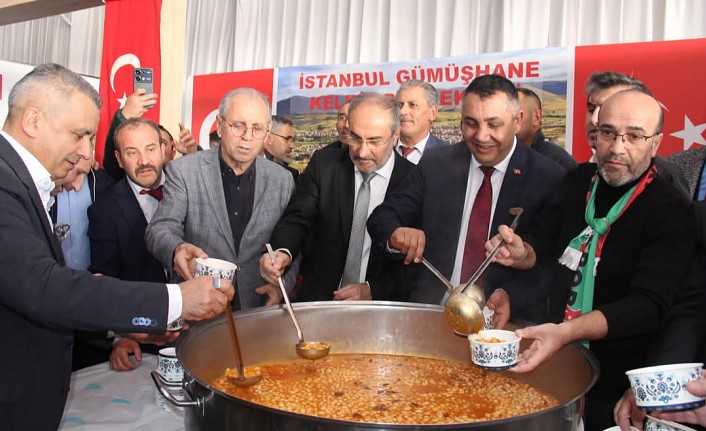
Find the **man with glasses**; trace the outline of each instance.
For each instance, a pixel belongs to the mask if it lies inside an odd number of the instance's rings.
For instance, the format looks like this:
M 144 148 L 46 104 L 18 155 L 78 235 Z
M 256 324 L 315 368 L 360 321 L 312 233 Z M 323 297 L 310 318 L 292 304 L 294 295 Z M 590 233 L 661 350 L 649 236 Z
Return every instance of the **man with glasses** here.
M 601 370 L 597 383 L 588 394 L 584 418 L 587 431 L 601 430 L 613 424 L 612 408 L 629 385 L 624 373 L 628 370 L 641 367 L 656 332 L 663 326 L 675 293 L 685 276 L 693 253 L 695 225 L 688 200 L 677 192 L 656 171 L 653 159 L 662 140 L 663 113 L 660 106 L 654 98 L 638 90 L 624 90 L 606 99 L 598 115 L 595 144 L 597 163 L 585 163 L 567 174 L 557 198 L 541 212 L 532 226 L 521 226 L 522 238 L 503 225 L 499 233 L 486 246 L 486 251 L 498 243 L 501 237 L 507 242 L 496 259 L 497 263 L 521 270 L 528 270 L 541 261 L 554 261 L 555 279 L 550 314 L 555 322 L 518 330 L 517 335 L 534 340 L 529 349 L 522 353 L 514 372 L 531 371 L 565 345 L 577 341 L 583 341 L 598 359 Z
M 485 258 L 485 241 L 497 231 L 497 225 L 510 223 L 509 208 L 523 207 L 522 223 L 529 222 L 550 199 L 558 188 L 565 171 L 562 167 L 518 142 L 515 135 L 519 130 L 522 116 L 515 87 L 507 78 L 496 75 L 487 75 L 474 79 L 466 90 L 462 102 L 461 127 L 463 142 L 445 146 L 425 153 L 415 171 L 373 213 L 368 222 L 368 229 L 374 242 L 381 248 L 399 251 L 406 264 L 420 263 L 422 255 L 455 285 L 467 282 Z M 478 283 L 483 287 L 497 318 L 496 324 L 501 325 L 509 319 L 509 300 L 512 305 L 513 316 L 536 322 L 547 321 L 547 300 L 551 284 L 551 268 L 541 266 L 527 273 L 492 264 Z M 417 278 L 410 280 L 412 302 L 439 304 L 445 301 L 446 287 L 428 271 L 420 269 Z
M 282 116 L 272 115 L 271 120 L 272 124 L 270 132 L 264 142 L 264 155 L 267 159 L 275 162 L 284 168 L 292 174 L 294 180 L 296 181 L 299 175 L 299 171 L 289 165 L 291 161 L 292 153 L 295 148 L 296 138 L 292 121 L 288 118 Z
M 283 299 L 279 289 L 264 282 L 258 270 L 258 260 L 275 224 L 284 210 L 294 190 L 294 182 L 291 175 L 276 164 L 259 156 L 270 129 L 270 104 L 264 95 L 251 88 L 239 88 L 226 94 L 220 103 L 216 129 L 222 142 L 218 147 L 172 161 L 167 166 L 164 196 L 146 231 L 146 244 L 151 253 L 178 278 L 189 279 L 194 276 L 196 258 L 203 257 L 217 258 L 235 263 L 240 268 L 235 277 L 237 292 L 232 303 L 235 309 L 277 304 Z M 285 275 L 287 286 L 294 286 L 297 267 Z
M 378 250 L 372 247 L 365 225 L 368 215 L 415 166 L 393 151 L 393 147 L 398 138 L 400 115 L 394 100 L 377 93 L 361 93 L 350 103 L 348 147 L 316 151 L 298 181 L 296 191 L 284 214 L 272 233 L 271 244 L 278 249 L 274 265 L 266 253 L 260 260 L 260 268 L 270 283 L 277 284 L 276 278 L 290 265 L 293 258 L 303 255 L 301 268 L 302 282 L 295 296 L 297 301 L 328 300 L 403 300 L 407 298 L 400 285 L 401 265 L 388 259 Z

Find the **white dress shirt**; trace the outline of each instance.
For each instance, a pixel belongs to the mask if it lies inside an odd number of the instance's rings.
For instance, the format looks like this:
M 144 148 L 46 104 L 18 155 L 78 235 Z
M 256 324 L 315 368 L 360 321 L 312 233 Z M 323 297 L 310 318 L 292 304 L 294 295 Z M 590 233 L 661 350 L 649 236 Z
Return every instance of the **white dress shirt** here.
M 370 181 L 370 197 L 367 216 L 369 217 L 375 208 L 383 202 L 393 169 L 394 169 L 395 159 L 394 155 L 391 155 L 385 165 L 377 171 L 375 176 Z M 372 245 L 372 241 L 370 236 L 366 229 L 364 241 L 360 269 L 360 280 L 366 280 L 367 268 L 369 261 L 370 252 Z M 363 182 L 363 178 L 361 173 L 357 167 L 354 167 L 356 201 L 360 186 Z
M 464 284 L 469 280 L 460 280 L 461 271 L 463 260 L 464 250 L 470 216 L 475 198 L 484 178 L 484 174 L 480 169 L 480 164 L 473 156 L 471 159 L 470 174 L 468 176 L 461 226 L 452 275 L 450 281 L 452 285 Z M 494 166 L 495 170 L 491 176 L 492 192 L 492 197 L 491 212 L 489 226 L 492 225 L 496 206 L 504 178 L 511 158 L 514 152 L 517 142 L 516 138 L 510 151 L 507 155 L 501 162 Z M 492 237 L 495 233 L 489 230 L 488 235 Z M 446 298 L 445 294 L 443 302 Z
M 414 145 L 413 149 L 415 149 L 405 158 L 409 161 L 415 164 L 418 164 L 422 156 L 429 138 L 431 134 L 427 134 L 423 139 Z M 400 148 L 404 144 L 398 139 L 395 149 L 400 155 L 404 156 Z
M 141 208 L 147 222 L 150 223 L 157 209 L 159 202 L 156 198 L 148 194 L 143 194 L 139 193 L 145 188 L 133 182 L 127 175 L 126 178 Z M 163 186 L 165 182 L 165 175 L 163 171 L 159 184 Z

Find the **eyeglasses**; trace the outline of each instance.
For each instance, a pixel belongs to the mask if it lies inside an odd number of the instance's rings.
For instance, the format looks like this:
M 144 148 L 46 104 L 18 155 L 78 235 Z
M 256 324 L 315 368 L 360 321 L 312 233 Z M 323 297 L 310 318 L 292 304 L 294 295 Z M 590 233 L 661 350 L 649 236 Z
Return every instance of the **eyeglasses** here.
M 348 135 L 348 142 L 349 146 L 353 146 L 356 147 L 361 146 L 364 142 L 368 146 L 375 148 L 377 148 L 387 144 L 392 137 L 392 135 L 388 138 L 385 139 L 381 138 L 374 138 L 369 140 L 365 140 L 358 136 L 350 132 L 349 131 Z
M 242 137 L 250 130 L 254 139 L 261 139 L 265 137 L 268 131 L 267 126 L 260 124 L 254 124 L 249 128 L 246 123 L 241 121 L 234 121 L 230 124 L 225 118 L 221 117 L 222 121 L 229 126 L 236 136 Z
M 277 136 L 283 139 L 287 142 L 293 143 L 296 142 L 297 138 L 296 136 L 288 136 L 282 135 L 272 132 L 269 133 L 272 135 Z
M 614 142 L 618 137 L 622 138 L 623 142 L 627 141 L 632 144 L 638 144 L 645 141 L 650 138 L 653 138 L 661 132 L 657 132 L 649 136 L 634 132 L 629 132 L 621 134 L 614 130 L 609 128 L 603 127 L 598 127 L 596 130 L 596 135 L 598 140 L 606 142 Z

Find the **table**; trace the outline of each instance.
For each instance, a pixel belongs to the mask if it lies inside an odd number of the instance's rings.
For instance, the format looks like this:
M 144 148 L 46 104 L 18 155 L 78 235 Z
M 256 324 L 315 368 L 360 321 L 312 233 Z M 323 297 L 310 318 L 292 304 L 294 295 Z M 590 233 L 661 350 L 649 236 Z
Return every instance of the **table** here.
M 99 364 L 74 372 L 71 379 L 71 387 L 59 430 L 94 431 L 136 430 L 179 431 L 184 430 L 183 411 L 176 407 L 171 411 L 162 410 L 156 403 L 156 388 L 149 374 L 157 368 L 157 355 L 143 354 L 143 360 L 135 370 L 125 372 L 111 371 L 108 362 Z

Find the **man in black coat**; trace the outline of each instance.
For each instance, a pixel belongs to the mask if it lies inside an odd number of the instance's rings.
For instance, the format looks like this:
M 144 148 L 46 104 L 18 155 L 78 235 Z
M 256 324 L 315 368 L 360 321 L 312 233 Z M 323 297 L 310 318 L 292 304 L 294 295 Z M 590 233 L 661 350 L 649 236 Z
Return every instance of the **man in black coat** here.
M 415 167 L 392 150 L 399 133 L 399 110 L 393 100 L 376 93 L 362 93 L 352 101 L 349 112 L 349 127 L 348 148 L 336 149 L 332 148 L 316 152 L 298 182 L 295 193 L 271 236 L 271 243 L 278 251 L 275 265 L 266 254 L 260 259 L 260 270 L 272 284 L 293 259 L 303 252 L 301 272 L 303 280 L 296 294 L 296 300 L 367 299 L 404 300 L 406 296 L 399 285 L 401 265 L 386 258 L 379 250 L 372 248 L 364 223 L 371 210 Z M 361 227 L 356 228 L 356 205 L 361 199 L 365 178 L 369 178 L 369 200 L 365 205 Z M 353 251 L 356 240 L 360 240 L 360 247 Z M 351 270 L 351 264 L 357 261 L 360 265 Z M 346 269 L 352 271 L 351 277 L 346 276 Z

